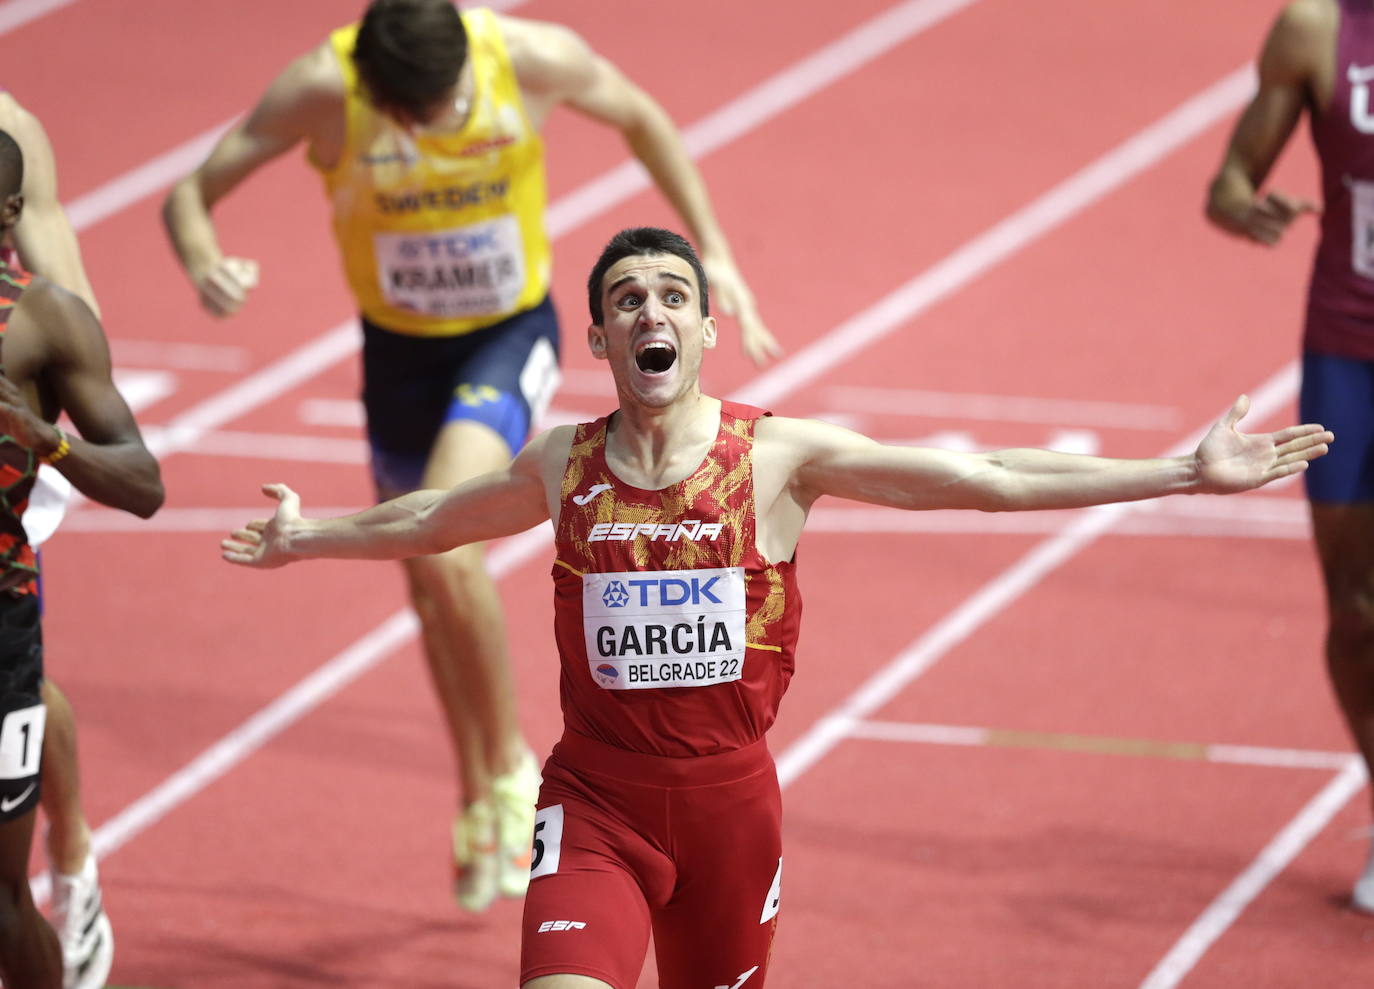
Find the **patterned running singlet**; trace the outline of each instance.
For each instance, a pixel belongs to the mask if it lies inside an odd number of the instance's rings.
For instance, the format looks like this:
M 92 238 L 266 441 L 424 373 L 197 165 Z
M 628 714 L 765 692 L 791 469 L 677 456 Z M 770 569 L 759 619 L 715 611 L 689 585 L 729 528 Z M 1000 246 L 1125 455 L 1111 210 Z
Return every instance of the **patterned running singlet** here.
M 608 417 L 577 427 L 563 479 L 554 564 L 555 630 L 561 661 L 561 699 L 567 730 L 606 744 L 644 754 L 683 757 L 732 752 L 760 739 L 771 725 L 792 674 L 801 607 L 793 562 L 769 563 L 756 548 L 752 448 L 756 420 L 766 412 L 723 402 L 718 435 L 703 463 L 685 480 L 658 490 L 637 489 L 614 476 L 605 459 Z
M 22 519 L 40 462 L 33 451 L 19 444 L 11 436 L 0 434 L 0 589 L 15 594 L 34 593 L 38 568 L 34 552 L 28 543 Z M 32 275 L 6 262 L 6 258 L 0 255 L 0 374 L 4 373 L 4 342 L 11 314 L 20 297 L 32 280 Z

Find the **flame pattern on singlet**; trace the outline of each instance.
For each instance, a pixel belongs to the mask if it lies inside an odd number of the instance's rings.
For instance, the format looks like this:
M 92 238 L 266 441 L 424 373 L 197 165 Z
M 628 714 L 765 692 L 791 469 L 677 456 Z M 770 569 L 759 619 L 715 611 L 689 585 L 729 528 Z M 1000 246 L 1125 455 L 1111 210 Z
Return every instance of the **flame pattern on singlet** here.
M 21 594 L 34 593 L 38 567 L 34 552 L 28 543 L 22 520 L 40 463 L 33 451 L 21 445 L 12 436 L 0 434 L 0 590 Z M 0 375 L 5 371 L 3 346 L 10 318 L 19 299 L 32 280 L 32 275 L 10 264 L 0 256 Z
M 616 747 L 648 754 L 683 757 L 732 751 L 760 739 L 771 725 L 792 674 L 801 607 L 793 562 L 769 563 L 756 548 L 752 445 L 756 420 L 767 413 L 745 406 L 722 402 L 720 426 L 714 444 L 699 467 L 685 480 L 654 491 L 628 485 L 613 474 L 604 456 L 609 417 L 577 426 L 564 474 L 556 538 L 557 558 L 552 569 L 555 588 L 555 632 L 562 664 L 561 699 L 567 729 Z M 716 573 L 725 568 L 742 568 L 744 580 L 743 657 L 738 679 L 702 685 L 608 689 L 609 679 L 599 684 L 588 654 L 589 630 L 584 613 L 584 575 L 671 571 L 688 583 L 692 572 Z M 641 535 L 619 539 L 627 531 Z

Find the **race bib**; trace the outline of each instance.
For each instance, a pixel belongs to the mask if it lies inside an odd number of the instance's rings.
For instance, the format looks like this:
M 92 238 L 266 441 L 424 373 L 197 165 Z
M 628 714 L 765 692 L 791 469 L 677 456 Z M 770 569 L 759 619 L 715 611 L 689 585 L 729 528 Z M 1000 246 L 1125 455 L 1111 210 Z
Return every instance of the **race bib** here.
M 1374 278 L 1374 183 L 1354 181 L 1351 188 L 1352 198 L 1352 266 L 1355 272 L 1366 277 Z
M 669 571 L 590 573 L 583 575 L 583 615 L 586 650 L 592 679 L 603 688 L 613 690 L 704 686 L 741 679 L 745 648 L 745 580 L 743 567 L 728 568 Z
M 376 233 L 373 238 L 378 277 L 386 301 L 394 307 L 437 317 L 470 317 L 505 314 L 513 309 L 526 283 L 523 242 L 516 217 L 502 216 L 489 221 L 453 229 L 411 233 Z
M 0 722 L 0 780 L 18 780 L 37 775 L 39 771 L 46 719 L 46 706 L 40 704 L 27 708 L 9 711 Z

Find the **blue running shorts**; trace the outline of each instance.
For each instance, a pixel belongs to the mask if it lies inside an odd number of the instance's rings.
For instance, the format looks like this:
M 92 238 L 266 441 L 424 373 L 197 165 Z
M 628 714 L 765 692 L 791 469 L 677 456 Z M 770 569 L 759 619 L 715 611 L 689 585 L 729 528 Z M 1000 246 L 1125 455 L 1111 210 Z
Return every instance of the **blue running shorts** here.
M 548 297 L 540 305 L 473 333 L 449 337 L 419 337 L 391 332 L 363 318 L 363 396 L 374 483 L 383 497 L 418 488 L 434 443 L 444 425 L 460 419 L 486 424 L 504 439 L 513 456 L 523 445 L 536 419 L 543 413 L 558 383 L 559 346 L 557 316 Z
M 1300 422 L 1319 422 L 1336 435 L 1327 455 L 1310 463 L 1305 479 L 1309 499 L 1314 503 L 1349 504 L 1374 501 L 1374 362 L 1307 352 L 1303 357 L 1299 406 Z

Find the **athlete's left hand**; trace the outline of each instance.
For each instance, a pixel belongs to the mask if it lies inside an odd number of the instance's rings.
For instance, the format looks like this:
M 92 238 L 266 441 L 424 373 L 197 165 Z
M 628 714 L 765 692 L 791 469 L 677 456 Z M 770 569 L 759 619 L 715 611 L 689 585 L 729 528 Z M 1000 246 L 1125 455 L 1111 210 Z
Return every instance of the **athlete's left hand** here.
M 1244 434 L 1235 428 L 1249 409 L 1249 397 L 1241 395 L 1226 414 L 1208 432 L 1194 453 L 1200 491 L 1207 493 L 1232 493 L 1256 488 L 1279 478 L 1303 472 L 1311 461 L 1325 454 L 1335 436 L 1319 424 L 1295 425 L 1269 434 Z
M 701 261 L 707 277 L 709 291 L 715 308 L 736 321 L 740 329 L 741 347 L 746 357 L 756 365 L 761 366 L 781 355 L 784 349 L 764 324 L 758 313 L 754 297 L 731 258 L 702 254 Z
M 9 436 L 20 446 L 45 453 L 50 452 L 58 445 L 60 438 L 54 426 L 35 413 L 29 405 L 22 392 L 10 378 L 0 373 L 0 434 Z

